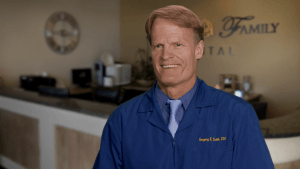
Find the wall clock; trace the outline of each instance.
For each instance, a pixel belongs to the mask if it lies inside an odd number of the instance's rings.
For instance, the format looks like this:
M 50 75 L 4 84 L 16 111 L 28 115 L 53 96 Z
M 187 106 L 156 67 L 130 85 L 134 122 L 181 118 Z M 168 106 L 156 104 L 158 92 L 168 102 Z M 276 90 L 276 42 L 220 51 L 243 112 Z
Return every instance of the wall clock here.
M 72 52 L 76 47 L 78 43 L 79 39 L 79 28 L 77 23 L 75 19 L 69 14 L 65 12 L 56 12 L 48 18 L 45 28 L 45 36 L 48 46 L 54 51 L 60 54 L 66 54 Z

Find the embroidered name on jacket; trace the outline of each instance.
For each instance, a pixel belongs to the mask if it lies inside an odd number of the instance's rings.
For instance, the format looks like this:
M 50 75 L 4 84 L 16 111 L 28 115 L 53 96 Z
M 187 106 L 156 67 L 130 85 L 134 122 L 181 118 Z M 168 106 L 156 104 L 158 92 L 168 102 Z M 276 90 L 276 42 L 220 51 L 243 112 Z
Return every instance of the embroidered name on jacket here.
M 226 139 L 226 137 L 215 137 L 217 138 L 213 137 L 209 137 L 211 138 L 199 138 L 199 141 L 205 142 L 216 141 L 225 141 Z

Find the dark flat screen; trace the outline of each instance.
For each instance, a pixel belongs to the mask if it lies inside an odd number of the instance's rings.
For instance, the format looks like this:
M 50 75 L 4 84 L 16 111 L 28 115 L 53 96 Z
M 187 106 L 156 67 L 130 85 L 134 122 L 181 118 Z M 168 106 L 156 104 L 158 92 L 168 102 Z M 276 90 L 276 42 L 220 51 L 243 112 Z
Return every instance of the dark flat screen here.
M 90 84 L 92 80 L 91 69 L 87 68 L 88 69 L 72 69 L 72 80 L 73 84 L 78 85 L 83 87 L 90 86 Z

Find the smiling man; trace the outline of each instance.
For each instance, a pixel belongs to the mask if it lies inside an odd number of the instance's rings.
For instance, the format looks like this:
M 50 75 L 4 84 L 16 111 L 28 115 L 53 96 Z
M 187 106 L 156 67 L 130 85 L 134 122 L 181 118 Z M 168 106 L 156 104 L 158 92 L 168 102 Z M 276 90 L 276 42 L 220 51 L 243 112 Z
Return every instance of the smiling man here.
M 158 9 L 152 12 L 146 23 L 146 33 L 152 49 L 153 66 L 157 80 L 149 91 L 119 106 L 108 119 L 103 131 L 100 150 L 94 165 L 94 169 L 119 169 L 123 168 L 134 169 L 192 169 L 196 168 L 223 169 L 270 169 L 274 168 L 267 146 L 261 132 L 257 116 L 250 104 L 235 96 L 213 88 L 206 85 L 204 81 L 197 78 L 197 61 L 202 57 L 204 48 L 202 23 L 194 13 L 185 7 L 173 5 Z
M 156 76 L 158 80 L 157 83 L 161 90 L 167 95 L 174 99 L 177 99 L 182 96 L 190 90 L 194 86 L 196 81 L 197 59 L 200 59 L 202 57 L 204 46 L 203 40 L 197 39 L 192 29 L 178 26 L 171 20 L 160 18 L 156 18 L 149 31 L 149 34 L 151 31 L 151 40 L 153 64 Z M 203 28 L 199 27 L 200 31 Z

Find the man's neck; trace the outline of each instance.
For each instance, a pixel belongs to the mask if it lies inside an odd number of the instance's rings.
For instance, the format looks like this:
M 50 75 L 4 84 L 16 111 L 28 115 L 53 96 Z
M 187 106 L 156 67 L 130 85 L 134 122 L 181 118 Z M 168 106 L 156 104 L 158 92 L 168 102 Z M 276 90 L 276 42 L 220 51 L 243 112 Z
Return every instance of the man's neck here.
M 164 85 L 158 81 L 158 84 L 161 90 L 167 95 L 171 98 L 173 99 L 177 99 L 181 97 L 191 90 L 195 84 L 197 79 L 197 77 L 196 77 L 192 79 L 193 80 L 185 83 L 179 84 L 175 86 L 168 86 Z

